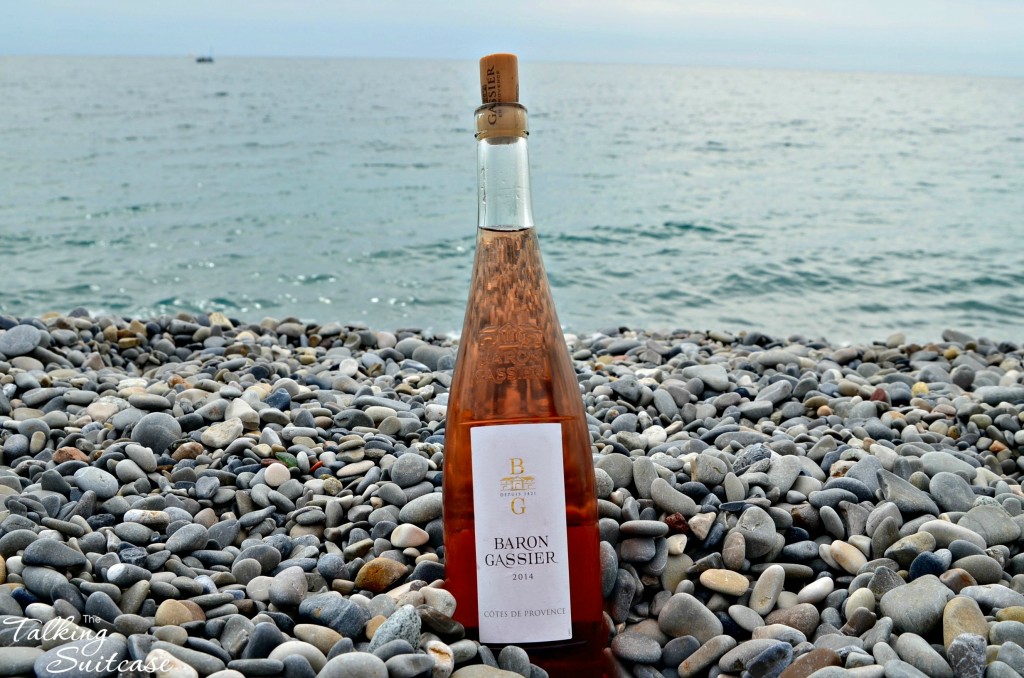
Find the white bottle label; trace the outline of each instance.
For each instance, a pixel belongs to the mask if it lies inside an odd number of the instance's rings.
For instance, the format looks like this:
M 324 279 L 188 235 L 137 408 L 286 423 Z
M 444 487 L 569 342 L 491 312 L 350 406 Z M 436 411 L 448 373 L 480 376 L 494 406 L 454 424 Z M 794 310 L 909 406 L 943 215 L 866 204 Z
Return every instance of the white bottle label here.
M 564 640 L 572 637 L 567 533 L 561 423 L 482 426 L 471 428 L 471 434 L 480 641 L 486 643 L 519 643 Z

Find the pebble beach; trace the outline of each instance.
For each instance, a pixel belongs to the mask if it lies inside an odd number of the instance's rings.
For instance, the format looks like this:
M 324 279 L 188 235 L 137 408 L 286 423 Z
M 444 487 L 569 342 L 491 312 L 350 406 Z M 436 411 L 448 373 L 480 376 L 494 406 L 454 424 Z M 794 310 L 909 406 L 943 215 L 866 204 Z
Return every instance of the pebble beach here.
M 470 639 L 452 616 L 458 602 L 445 590 L 441 503 L 446 405 L 457 343 L 449 336 L 284 318 L 248 323 L 217 313 L 132 319 L 76 311 L 0 321 L 0 676 L 214 678 L 449 678 L 545 676 L 521 647 L 492 651 Z M 927 344 L 910 343 L 899 333 L 871 344 L 833 345 L 824 340 L 719 331 L 650 332 L 613 326 L 590 335 L 568 335 L 593 442 L 602 541 L 600 564 L 610 633 L 607 650 L 617 676 L 681 678 L 1018 678 L 1024 675 L 1024 492 L 1024 351 L 1019 344 L 947 330 Z

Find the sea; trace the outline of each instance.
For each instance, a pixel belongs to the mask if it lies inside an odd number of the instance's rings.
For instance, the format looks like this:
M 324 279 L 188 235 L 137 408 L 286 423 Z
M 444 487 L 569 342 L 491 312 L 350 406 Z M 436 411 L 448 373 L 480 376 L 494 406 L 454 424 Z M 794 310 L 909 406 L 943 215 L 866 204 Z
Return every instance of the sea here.
M 999 341 L 1024 341 L 1024 79 L 978 77 L 692 68 L 673 66 L 534 63 L 521 54 L 521 99 L 530 111 L 533 202 L 540 242 L 561 322 L 568 332 L 583 334 L 611 329 L 752 331 L 844 343 L 882 341 L 897 332 L 918 343 L 936 340 L 949 328 Z M 135 317 L 219 311 L 248 323 L 267 317 L 360 324 L 375 329 L 417 328 L 455 336 L 461 328 L 474 252 L 476 221 L 476 164 L 473 115 L 480 94 L 475 61 L 221 58 L 205 65 L 185 57 L 0 57 L 0 315 L 32 316 L 84 307 L 93 312 Z

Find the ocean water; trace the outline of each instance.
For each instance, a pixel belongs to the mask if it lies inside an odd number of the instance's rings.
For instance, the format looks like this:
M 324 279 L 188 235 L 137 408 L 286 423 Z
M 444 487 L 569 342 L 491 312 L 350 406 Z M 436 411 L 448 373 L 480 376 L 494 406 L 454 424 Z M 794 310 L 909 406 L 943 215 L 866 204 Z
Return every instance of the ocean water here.
M 611 326 L 743 330 L 843 341 L 879 341 L 895 331 L 925 342 L 950 327 L 996 339 L 1024 340 L 1024 80 L 598 65 L 532 64 L 523 54 L 521 95 L 530 111 L 534 212 L 560 318 L 568 330 L 584 333 Z M 0 314 L 31 315 L 77 308 L 134 316 L 219 310 L 239 319 L 284 318 L 362 323 L 378 329 L 417 327 L 444 333 L 460 330 L 472 262 L 476 213 L 474 109 L 477 104 L 476 63 L 369 60 L 222 59 L 205 66 L 186 58 L 4 58 L 0 62 Z

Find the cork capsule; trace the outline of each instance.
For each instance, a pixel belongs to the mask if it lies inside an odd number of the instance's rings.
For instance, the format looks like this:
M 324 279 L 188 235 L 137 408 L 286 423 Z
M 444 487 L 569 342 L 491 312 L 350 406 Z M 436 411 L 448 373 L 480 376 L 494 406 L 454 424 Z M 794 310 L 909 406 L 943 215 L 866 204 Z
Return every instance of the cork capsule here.
M 484 139 L 500 137 L 524 137 L 528 135 L 526 109 L 519 104 L 518 60 L 515 54 L 498 53 L 483 57 L 480 61 L 480 77 L 482 105 L 477 112 L 477 139 Z
M 486 104 L 497 103 L 515 103 L 519 101 L 518 61 L 516 54 L 498 53 L 483 57 L 480 61 L 480 76 L 482 103 Z

